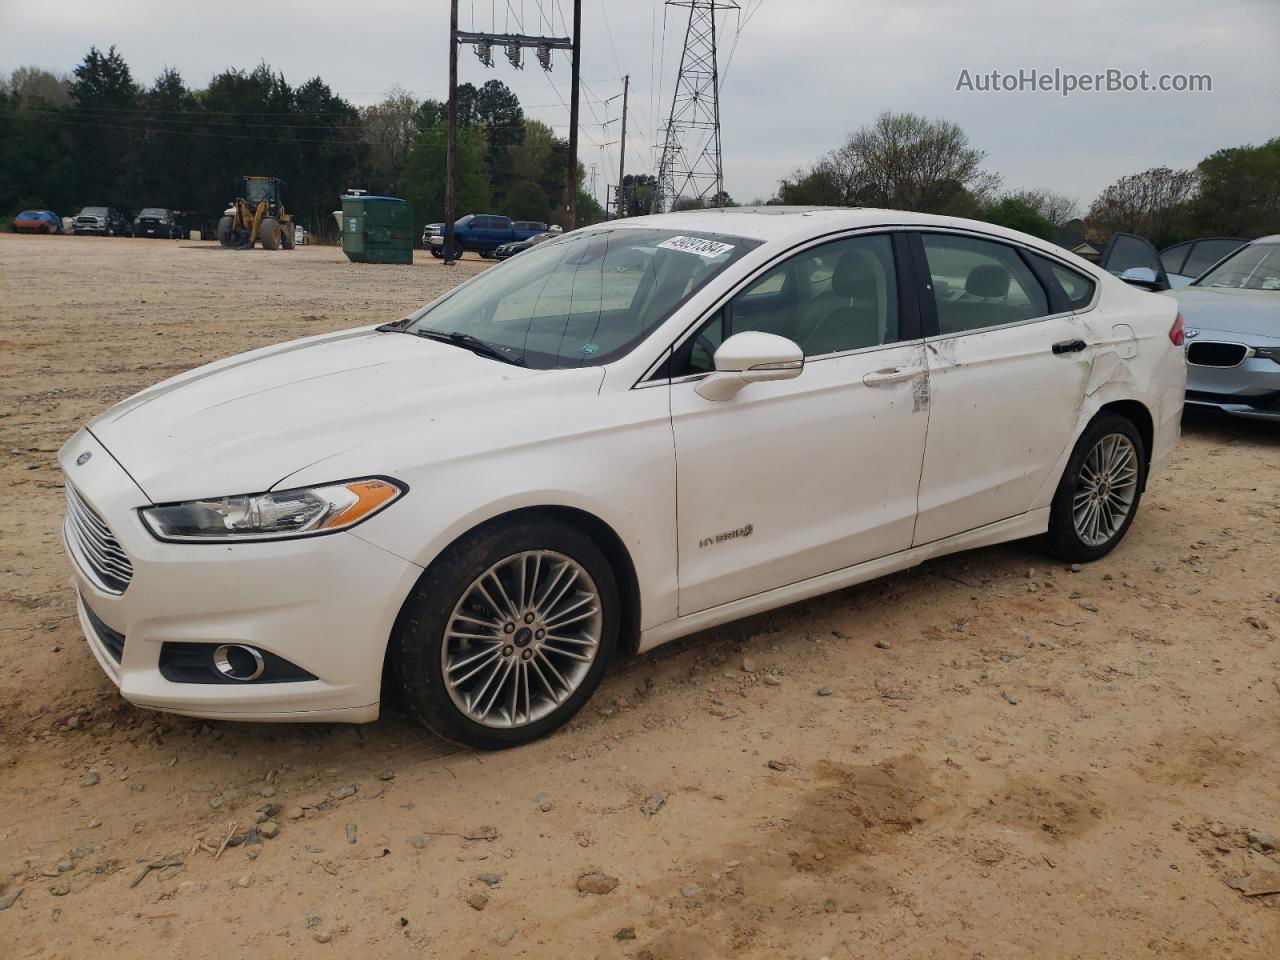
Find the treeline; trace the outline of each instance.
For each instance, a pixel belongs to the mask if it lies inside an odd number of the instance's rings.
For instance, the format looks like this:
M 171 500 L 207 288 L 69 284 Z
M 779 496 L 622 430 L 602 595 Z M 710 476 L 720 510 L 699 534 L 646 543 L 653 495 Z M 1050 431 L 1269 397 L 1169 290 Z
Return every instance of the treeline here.
M 0 80 L 0 216 L 35 206 L 71 216 L 84 205 L 159 206 L 217 215 L 235 195 L 242 175 L 272 175 L 287 181 L 286 205 L 313 232 L 332 233 L 337 198 L 352 187 L 411 199 L 419 224 L 443 219 L 446 103 L 433 100 L 419 101 L 398 88 L 377 105 L 359 108 L 335 93 L 318 75 L 295 88 L 265 63 L 250 71 L 231 68 L 216 75 L 203 90 L 190 88 L 176 69 L 166 69 L 148 86 L 137 82 L 123 56 L 113 47 L 104 52 L 93 47 L 69 77 L 27 66 Z M 526 118 L 514 92 L 498 81 L 478 87 L 463 84 L 457 92 L 460 126 L 457 186 L 458 213 L 500 211 L 516 218 L 563 222 L 568 145 L 544 124 Z M 579 190 L 578 224 L 595 222 L 603 213 L 591 198 Z
M 1060 228 L 1080 215 L 1080 201 L 1051 189 L 1005 190 L 1000 176 L 983 168 L 986 156 L 957 124 L 916 115 L 884 113 L 871 124 L 850 133 L 843 144 L 780 182 L 775 202 L 793 204 L 872 206 L 966 217 L 991 222 L 1057 241 Z M 1087 237 L 1102 243 L 1118 230 L 1145 236 L 1159 247 L 1200 236 L 1222 235 L 1249 238 L 1280 232 L 1280 140 L 1279 136 L 1260 146 L 1240 146 L 1214 152 L 1189 171 L 1163 167 L 1120 178 L 1089 205 L 1083 221 Z

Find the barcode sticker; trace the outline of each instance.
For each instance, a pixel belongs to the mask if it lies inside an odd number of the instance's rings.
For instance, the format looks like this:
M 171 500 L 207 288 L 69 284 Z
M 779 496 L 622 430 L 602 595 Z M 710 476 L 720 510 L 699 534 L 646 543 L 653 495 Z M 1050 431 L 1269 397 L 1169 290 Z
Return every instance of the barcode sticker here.
M 658 248 L 694 254 L 711 260 L 735 249 L 735 245 L 711 240 L 685 236 L 676 236 L 658 244 Z

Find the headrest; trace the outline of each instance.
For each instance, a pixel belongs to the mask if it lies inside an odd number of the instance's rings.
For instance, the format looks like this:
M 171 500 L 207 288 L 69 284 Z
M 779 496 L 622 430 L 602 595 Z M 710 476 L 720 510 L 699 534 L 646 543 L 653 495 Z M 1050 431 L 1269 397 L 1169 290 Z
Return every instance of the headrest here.
M 875 299 L 879 294 L 877 283 L 879 275 L 878 264 L 874 256 L 863 250 L 850 249 L 842 253 L 835 266 L 832 277 L 832 291 L 843 297 Z
M 1007 295 L 1011 281 L 1011 275 L 1005 267 L 994 264 L 984 264 L 973 268 L 968 274 L 965 286 L 966 292 L 973 296 L 991 299 L 1003 298 Z

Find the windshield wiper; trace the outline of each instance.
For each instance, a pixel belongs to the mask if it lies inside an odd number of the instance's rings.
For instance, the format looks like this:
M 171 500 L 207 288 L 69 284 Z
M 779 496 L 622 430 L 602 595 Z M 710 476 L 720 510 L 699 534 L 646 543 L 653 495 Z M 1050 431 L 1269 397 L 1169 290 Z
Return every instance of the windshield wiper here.
M 527 366 L 523 358 L 509 354 L 506 349 L 490 343 L 471 334 L 458 331 L 448 333 L 427 329 L 418 329 L 411 332 L 421 337 L 462 347 L 478 355 L 520 367 Z

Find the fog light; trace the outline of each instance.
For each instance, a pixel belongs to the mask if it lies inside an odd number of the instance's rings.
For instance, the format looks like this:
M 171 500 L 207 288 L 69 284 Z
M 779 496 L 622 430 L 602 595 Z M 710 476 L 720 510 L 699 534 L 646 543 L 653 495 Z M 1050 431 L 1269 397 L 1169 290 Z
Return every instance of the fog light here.
M 213 653 L 213 661 L 215 668 L 221 675 L 234 680 L 247 682 L 259 678 L 265 670 L 265 662 L 261 653 L 252 647 L 238 644 L 224 644 L 216 648 Z

